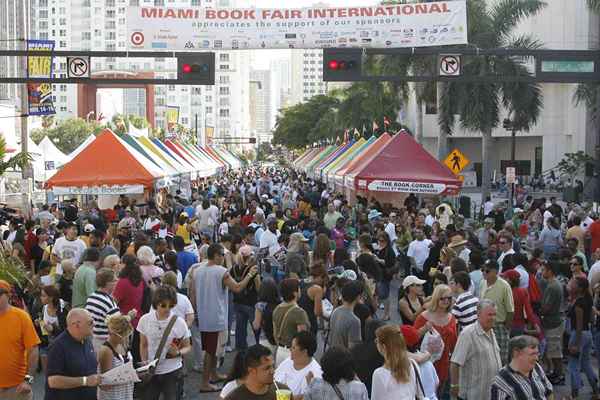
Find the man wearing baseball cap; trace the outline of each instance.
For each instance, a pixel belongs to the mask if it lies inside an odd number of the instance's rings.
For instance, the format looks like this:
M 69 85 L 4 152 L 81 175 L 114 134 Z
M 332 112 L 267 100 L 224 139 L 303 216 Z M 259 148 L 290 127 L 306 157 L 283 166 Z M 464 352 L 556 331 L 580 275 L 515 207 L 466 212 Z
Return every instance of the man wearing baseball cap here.
M 0 280 L 0 327 L 10 327 L 10 329 L 0 329 L 0 347 L 3 353 L 0 359 L 0 399 L 32 399 L 32 391 L 31 386 L 38 364 L 38 346 L 40 342 L 30 317 L 25 311 L 10 305 L 9 298 L 12 291 L 12 286 L 4 280 Z

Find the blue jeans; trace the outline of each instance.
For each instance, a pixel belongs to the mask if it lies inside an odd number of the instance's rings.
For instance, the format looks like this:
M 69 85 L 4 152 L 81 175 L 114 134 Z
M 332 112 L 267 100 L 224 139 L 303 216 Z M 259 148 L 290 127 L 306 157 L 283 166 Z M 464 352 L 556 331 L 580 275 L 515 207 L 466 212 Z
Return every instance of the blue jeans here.
M 599 365 L 600 365 L 600 329 L 596 328 L 594 328 L 592 332 L 593 336 L 593 340 L 596 357 L 597 357 Z
M 234 304 L 235 316 L 236 323 L 235 330 L 235 345 L 237 350 L 247 349 L 248 346 L 247 341 L 247 327 L 248 323 L 252 324 L 255 315 L 254 308 L 250 306 L 241 304 Z M 255 343 L 258 344 L 260 340 L 255 331 Z M 257 334 L 260 335 L 260 330 Z
M 581 374 L 582 369 L 594 391 L 597 390 L 598 379 L 592 367 L 590 357 L 592 346 L 592 336 L 591 331 L 587 330 L 581 332 L 581 341 L 579 347 L 579 352 L 578 356 L 568 355 L 568 370 L 570 375 L 571 387 L 572 391 L 579 391 L 583 386 L 583 382 Z M 570 346 L 575 342 L 576 336 L 576 331 L 572 330 L 570 334 L 569 345 Z

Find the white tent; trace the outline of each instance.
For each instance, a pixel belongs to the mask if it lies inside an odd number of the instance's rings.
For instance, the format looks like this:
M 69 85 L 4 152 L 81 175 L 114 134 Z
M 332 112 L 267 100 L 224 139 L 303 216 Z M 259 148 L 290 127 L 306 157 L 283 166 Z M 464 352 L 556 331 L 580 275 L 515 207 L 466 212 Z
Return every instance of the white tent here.
M 43 158 L 46 163 L 54 163 L 54 170 L 70 161 L 69 160 L 68 156 L 61 152 L 46 135 L 39 144 L 38 147 L 41 149 Z
M 73 159 L 91 143 L 97 138 L 92 134 L 91 133 L 89 137 L 72 152 L 67 156 L 68 160 L 69 161 Z

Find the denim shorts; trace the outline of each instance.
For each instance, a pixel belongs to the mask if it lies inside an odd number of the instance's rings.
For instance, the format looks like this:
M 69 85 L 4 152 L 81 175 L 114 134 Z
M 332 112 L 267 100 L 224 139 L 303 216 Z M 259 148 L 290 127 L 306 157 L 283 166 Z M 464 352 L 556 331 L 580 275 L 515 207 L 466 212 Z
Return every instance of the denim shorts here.
M 381 281 L 377 283 L 377 292 L 378 298 L 381 300 L 387 300 L 390 294 L 390 281 Z

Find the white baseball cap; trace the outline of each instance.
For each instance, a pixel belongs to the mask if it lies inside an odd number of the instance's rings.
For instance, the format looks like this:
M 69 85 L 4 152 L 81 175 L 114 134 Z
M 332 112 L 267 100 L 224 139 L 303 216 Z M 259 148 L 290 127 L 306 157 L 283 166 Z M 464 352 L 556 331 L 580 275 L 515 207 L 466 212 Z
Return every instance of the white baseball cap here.
M 84 232 L 89 233 L 93 232 L 95 230 L 95 226 L 91 224 L 86 224 L 84 227 Z
M 409 275 L 403 280 L 402 285 L 403 289 L 405 289 L 412 285 L 422 285 L 427 282 L 424 280 L 422 280 L 417 277 L 413 275 Z

